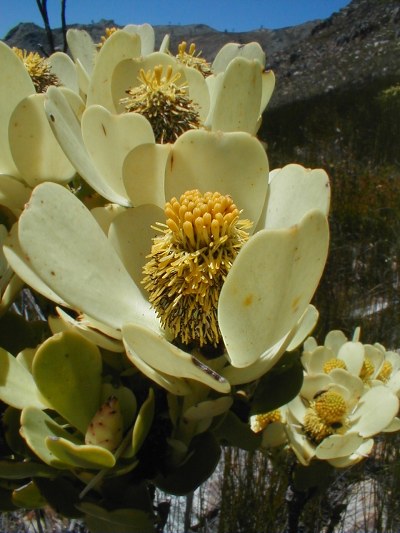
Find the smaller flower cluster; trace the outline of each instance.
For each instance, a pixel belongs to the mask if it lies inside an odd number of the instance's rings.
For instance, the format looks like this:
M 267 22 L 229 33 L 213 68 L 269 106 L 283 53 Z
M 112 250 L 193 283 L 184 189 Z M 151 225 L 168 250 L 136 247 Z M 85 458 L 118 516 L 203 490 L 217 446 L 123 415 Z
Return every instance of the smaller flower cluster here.
M 267 447 L 273 445 L 287 443 L 293 451 L 301 464 L 308 465 L 312 459 L 325 460 L 335 467 L 348 467 L 358 462 L 371 453 L 374 445 L 373 437 L 382 432 L 392 432 L 400 429 L 400 421 L 398 417 L 400 389 L 400 355 L 396 352 L 387 350 L 380 344 L 362 344 L 359 340 L 360 329 L 356 329 L 352 340 L 348 340 L 343 332 L 336 330 L 329 332 L 322 347 L 312 336 L 306 340 L 301 359 L 304 369 L 304 381 L 299 394 L 290 402 L 280 409 L 280 419 L 263 415 L 252 416 L 251 425 L 254 432 L 263 431 L 263 445 Z M 272 436 L 276 434 L 276 427 L 273 434 L 270 426 L 278 425 L 285 438 L 277 442 Z
M 120 103 L 124 106 L 126 112 L 136 112 L 147 118 L 152 126 L 155 135 L 156 141 L 162 144 L 175 141 L 181 134 L 190 129 L 197 129 L 200 125 L 199 114 L 187 93 L 188 84 L 177 84 L 182 75 L 178 72 L 173 73 L 172 65 L 167 66 L 164 74 L 162 65 L 158 65 L 152 70 L 145 72 L 142 68 L 138 79 L 143 83 L 135 87 L 129 88 L 126 92 L 128 96 L 120 99 Z
M 59 81 L 56 75 L 52 72 L 50 63 L 36 52 L 30 52 L 15 47 L 12 49 L 19 58 L 20 58 L 29 74 L 35 87 L 37 93 L 45 93 L 48 87 L 54 85 L 59 85 Z

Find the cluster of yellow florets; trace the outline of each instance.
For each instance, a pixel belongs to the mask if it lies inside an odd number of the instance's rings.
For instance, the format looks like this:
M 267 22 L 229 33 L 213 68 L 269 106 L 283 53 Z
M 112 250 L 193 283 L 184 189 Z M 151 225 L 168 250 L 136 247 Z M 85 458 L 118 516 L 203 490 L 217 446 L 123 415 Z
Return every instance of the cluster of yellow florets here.
M 14 47 L 13 50 L 16 54 L 23 62 L 33 82 L 37 93 L 42 93 L 46 91 L 49 86 L 55 85 L 59 85 L 59 79 L 51 72 L 51 68 L 47 60 L 41 56 L 36 52 L 30 52 Z
M 342 359 L 336 358 L 332 358 L 325 362 L 325 363 L 323 367 L 323 371 L 328 374 L 333 370 L 337 368 L 341 368 L 342 369 L 347 370 L 346 364 L 345 363 Z
M 148 119 L 154 131 L 156 142 L 161 143 L 173 142 L 183 133 L 191 129 L 197 129 L 200 124 L 199 114 L 187 92 L 187 85 L 178 83 L 181 77 L 179 72 L 174 73 L 171 66 L 167 67 L 164 76 L 162 66 L 156 66 L 152 71 L 145 72 L 142 68 L 139 78 L 140 85 L 130 88 L 127 92 L 128 96 L 120 100 L 126 111 L 140 113 Z
M 335 391 L 325 391 L 319 395 L 316 399 L 311 402 L 304 418 L 304 429 L 306 433 L 312 441 L 318 444 L 325 438 L 335 433 L 340 433 L 345 424 L 345 419 L 347 411 L 347 406 L 345 401 L 341 395 Z
M 250 421 L 252 432 L 258 433 L 264 430 L 269 424 L 283 421 L 282 420 L 282 416 L 280 410 L 276 409 L 277 410 L 269 411 L 269 412 L 252 416 Z
M 158 226 L 162 234 L 154 239 L 149 261 L 144 268 L 144 286 L 149 292 L 149 300 L 157 312 L 163 326 L 171 331 L 176 339 L 186 344 L 194 342 L 201 347 L 207 345 L 217 346 L 220 341 L 217 313 L 219 293 L 230 268 L 241 247 L 248 238 L 248 230 L 252 224 L 246 220 L 239 220 L 240 213 L 230 196 L 209 192 L 202 194 L 196 189 L 182 195 L 179 200 L 174 198 L 165 205 L 166 224 Z
M 101 49 L 104 44 L 110 36 L 118 30 L 118 28 L 114 27 L 107 27 L 105 30 L 105 35 L 101 36 L 101 41 L 97 44 L 97 48 L 100 49 Z
M 381 381 L 385 384 L 390 378 L 393 370 L 393 366 L 391 362 L 386 360 L 383 364 L 378 375 L 377 374 L 376 379 Z
M 363 381 L 368 382 L 372 376 L 375 370 L 374 366 L 370 359 L 366 358 L 365 357 L 362 368 L 360 372 L 360 377 Z
M 178 52 L 176 56 L 177 60 L 183 64 L 195 69 L 199 71 L 205 77 L 206 77 L 212 74 L 211 65 L 205 59 L 201 57 L 201 52 L 196 52 L 196 46 L 194 43 L 190 43 L 189 50 L 187 50 L 187 43 L 184 41 L 178 45 Z

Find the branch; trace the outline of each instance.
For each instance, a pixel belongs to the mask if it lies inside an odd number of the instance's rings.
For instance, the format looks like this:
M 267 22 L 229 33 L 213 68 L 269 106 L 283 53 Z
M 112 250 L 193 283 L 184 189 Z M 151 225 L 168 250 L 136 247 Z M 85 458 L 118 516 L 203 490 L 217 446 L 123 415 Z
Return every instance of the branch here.
M 46 32 L 48 42 L 50 50 L 50 54 L 54 52 L 55 50 L 53 35 L 53 33 L 50 26 L 47 7 L 47 0 L 36 0 L 37 5 L 42 17 L 44 24 Z
M 68 45 L 67 44 L 66 34 L 67 30 L 66 25 L 66 14 L 65 16 L 66 8 L 66 0 L 61 0 L 61 21 L 63 40 L 63 52 L 67 52 Z

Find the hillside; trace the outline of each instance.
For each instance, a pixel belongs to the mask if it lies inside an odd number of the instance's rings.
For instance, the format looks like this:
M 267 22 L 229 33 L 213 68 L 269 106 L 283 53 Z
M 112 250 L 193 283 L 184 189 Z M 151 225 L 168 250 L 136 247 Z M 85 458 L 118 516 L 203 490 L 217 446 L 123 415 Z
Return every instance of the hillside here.
M 183 40 L 194 42 L 208 60 L 212 60 L 219 48 L 225 43 L 234 41 L 241 43 L 258 41 L 268 55 L 267 67 L 274 70 L 279 88 L 275 93 L 270 104 L 271 108 L 339 90 L 343 91 L 383 79 L 389 83 L 400 78 L 400 0 L 353 0 L 348 6 L 324 20 L 317 20 L 296 26 L 276 30 L 262 29 L 242 33 L 221 32 L 202 24 L 175 26 L 156 26 L 156 43 L 160 43 L 163 36 L 168 32 L 171 37 L 171 50 L 175 51 L 179 42 Z M 46 52 L 46 32 L 36 25 L 23 23 L 9 31 L 4 40 L 11 46 Z M 95 41 L 99 41 L 104 29 L 115 25 L 112 20 L 102 20 L 89 26 L 74 24 L 70 26 L 87 30 Z M 54 29 L 56 46 L 62 46 L 62 29 Z

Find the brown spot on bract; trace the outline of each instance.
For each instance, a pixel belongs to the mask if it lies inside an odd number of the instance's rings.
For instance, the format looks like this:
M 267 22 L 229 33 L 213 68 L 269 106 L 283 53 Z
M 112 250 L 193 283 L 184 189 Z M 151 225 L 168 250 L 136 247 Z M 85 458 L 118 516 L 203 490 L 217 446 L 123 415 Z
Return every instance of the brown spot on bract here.
M 102 126 L 103 132 L 106 137 L 107 134 L 106 129 L 103 123 Z
M 54 271 L 51 271 L 51 275 L 54 276 L 56 275 Z
M 244 298 L 243 303 L 244 306 L 247 307 L 251 305 L 252 305 L 254 299 L 254 295 L 253 294 L 249 294 Z
M 53 114 L 50 114 L 50 120 L 53 122 L 55 122 L 55 118 Z
M 297 297 L 293 299 L 292 304 L 292 310 L 294 313 L 297 312 L 300 300 L 300 296 L 297 296 Z

